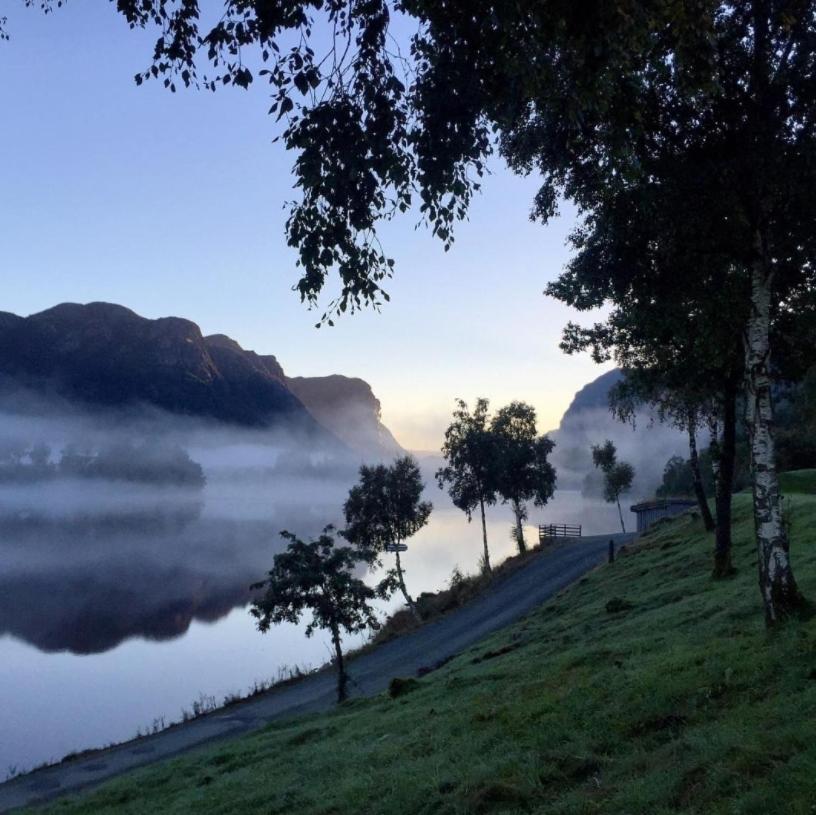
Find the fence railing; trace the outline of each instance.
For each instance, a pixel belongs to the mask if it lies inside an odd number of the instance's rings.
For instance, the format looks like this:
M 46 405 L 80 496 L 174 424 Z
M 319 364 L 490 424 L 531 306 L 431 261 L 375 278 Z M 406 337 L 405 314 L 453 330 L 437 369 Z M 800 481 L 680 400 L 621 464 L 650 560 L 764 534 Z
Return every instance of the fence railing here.
M 542 543 L 558 538 L 580 538 L 582 534 L 582 525 L 552 524 L 547 525 L 539 525 L 539 541 Z

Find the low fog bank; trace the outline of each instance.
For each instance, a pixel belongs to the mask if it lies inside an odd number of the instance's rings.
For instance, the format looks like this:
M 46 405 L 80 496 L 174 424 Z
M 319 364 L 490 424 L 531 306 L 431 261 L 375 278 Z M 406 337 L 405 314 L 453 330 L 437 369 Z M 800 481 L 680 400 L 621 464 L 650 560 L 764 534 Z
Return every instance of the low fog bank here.
M 599 497 L 602 478 L 593 466 L 591 448 L 609 438 L 616 445 L 618 460 L 630 462 L 636 470 L 632 490 L 625 496 L 633 501 L 653 497 L 657 488 L 661 483 L 665 465 L 672 456 L 688 457 L 688 438 L 684 432 L 660 422 L 646 410 L 638 413 L 634 424 L 619 422 L 606 408 L 590 408 L 566 414 L 559 428 L 548 435 L 557 444 L 550 458 L 558 473 L 558 489 L 579 490 L 590 496 Z M 708 434 L 701 434 L 699 442 L 701 448 L 708 444 Z
M 174 483 L 180 486 L 202 486 L 198 479 L 183 470 L 191 464 L 200 468 L 207 480 L 287 476 L 349 479 L 363 461 L 374 461 L 381 455 L 377 450 L 361 454 L 327 434 L 316 435 L 296 421 L 279 423 L 266 430 L 229 425 L 212 420 L 168 413 L 148 405 L 120 408 L 84 408 L 61 397 L 0 387 L 0 489 L 10 484 L 60 478 L 95 477 L 100 479 L 151 482 L 150 475 L 134 474 L 134 458 L 145 463 L 148 472 L 152 466 L 155 483 Z
M 362 460 L 346 448 L 320 444 L 297 428 L 277 427 L 271 431 L 236 428 L 210 421 L 175 416 L 150 408 L 87 412 L 58 399 L 47 400 L 19 391 L 0 399 L 0 634 L 10 634 L 46 651 L 101 652 L 135 636 L 159 640 L 183 635 L 193 620 L 214 621 L 250 599 L 249 585 L 263 577 L 284 544 L 279 532 L 286 528 L 304 536 L 317 534 L 326 524 L 342 521 L 342 504 Z M 180 452 L 201 471 L 201 480 L 168 479 L 167 461 L 181 462 Z M 145 471 L 146 449 L 161 466 Z M 133 452 L 140 461 L 134 478 Z

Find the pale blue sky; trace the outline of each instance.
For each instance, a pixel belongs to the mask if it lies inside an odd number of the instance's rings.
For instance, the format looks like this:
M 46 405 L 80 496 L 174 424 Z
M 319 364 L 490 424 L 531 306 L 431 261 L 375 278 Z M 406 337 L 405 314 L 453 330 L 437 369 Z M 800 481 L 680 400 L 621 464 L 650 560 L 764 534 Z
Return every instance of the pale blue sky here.
M 7 11 L 12 40 L 0 44 L 0 282 L 0 309 L 26 315 L 65 301 L 104 300 L 121 303 L 148 317 L 178 315 L 197 321 L 205 333 L 225 333 L 258 352 L 275 354 L 290 375 L 348 374 L 368 379 L 382 402 L 384 420 L 404 445 L 416 449 L 437 448 L 455 397 L 489 396 L 497 405 L 518 397 L 537 406 L 542 431 L 554 426 L 577 388 L 603 372 L 586 357 L 566 357 L 557 349 L 562 326 L 573 314 L 541 293 L 568 258 L 564 240 L 575 219 L 570 209 L 546 228 L 527 219 L 536 180 L 515 178 L 497 163 L 449 254 L 408 218 L 384 229 L 385 248 L 397 259 L 397 275 L 388 288 L 393 300 L 381 312 L 346 316 L 334 327 L 313 328 L 320 312 L 309 312 L 290 289 L 298 275 L 283 237 L 284 201 L 293 196 L 289 154 L 271 142 L 276 133 L 265 88 L 169 94 L 157 84 L 136 88 L 132 76 L 148 64 L 153 36 L 130 31 L 109 3 L 75 0 L 48 17 L 24 9 L 20 0 Z

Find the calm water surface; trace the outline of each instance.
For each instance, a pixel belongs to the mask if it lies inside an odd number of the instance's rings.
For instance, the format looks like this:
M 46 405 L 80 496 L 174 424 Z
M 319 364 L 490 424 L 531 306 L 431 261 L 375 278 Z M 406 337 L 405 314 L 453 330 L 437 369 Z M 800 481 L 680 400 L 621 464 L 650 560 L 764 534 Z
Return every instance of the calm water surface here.
M 202 695 L 221 701 L 226 694 L 246 691 L 257 681 L 273 679 L 289 666 L 319 666 L 330 657 L 325 637 L 304 638 L 302 626 L 280 626 L 263 636 L 256 631 L 247 610 L 248 584 L 262 577 L 282 543 L 277 534 L 283 527 L 304 536 L 318 532 L 326 523 L 336 522 L 349 484 L 300 479 L 266 480 L 211 478 L 203 492 L 189 493 L 153 489 L 65 483 L 0 491 L 0 776 L 58 759 L 70 752 L 128 739 L 159 721 L 173 722 Z M 448 504 L 440 491 L 429 486 L 425 494 L 436 504 L 429 526 L 413 539 L 404 558 L 409 589 L 414 595 L 444 586 L 454 567 L 475 572 L 481 550 L 481 527 Z M 578 493 L 561 491 L 545 509 L 531 508 L 528 542 L 535 543 L 535 523 L 583 523 L 586 535 L 616 530 L 618 523 L 615 507 L 583 500 Z M 494 563 L 512 553 L 511 514 L 507 507 L 494 507 L 489 514 L 489 538 Z

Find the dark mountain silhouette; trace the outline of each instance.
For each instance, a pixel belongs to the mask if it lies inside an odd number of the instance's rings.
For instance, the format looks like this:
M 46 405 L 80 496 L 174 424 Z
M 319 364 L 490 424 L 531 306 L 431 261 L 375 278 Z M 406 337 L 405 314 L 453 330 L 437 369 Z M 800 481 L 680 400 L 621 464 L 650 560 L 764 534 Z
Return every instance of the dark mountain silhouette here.
M 0 312 L 0 372 L 7 389 L 19 386 L 94 406 L 152 405 L 175 414 L 205 417 L 248 427 L 285 427 L 343 447 L 351 445 L 364 452 L 382 453 L 380 438 L 394 440 L 379 422 L 379 404 L 366 383 L 341 377 L 288 380 L 276 358 L 247 351 L 226 335 L 203 336 L 199 327 L 189 320 L 173 317 L 149 320 L 122 306 L 99 302 L 85 305 L 65 303 L 26 318 Z M 337 387 L 338 380 L 354 383 L 354 387 Z M 295 393 L 289 382 L 298 382 Z
M 607 410 L 609 406 L 609 392 L 617 383 L 623 380 L 624 376 L 623 372 L 617 368 L 603 374 L 591 382 L 582 387 L 576 394 L 562 418 L 561 425 L 569 424 L 583 411 L 599 408 Z

